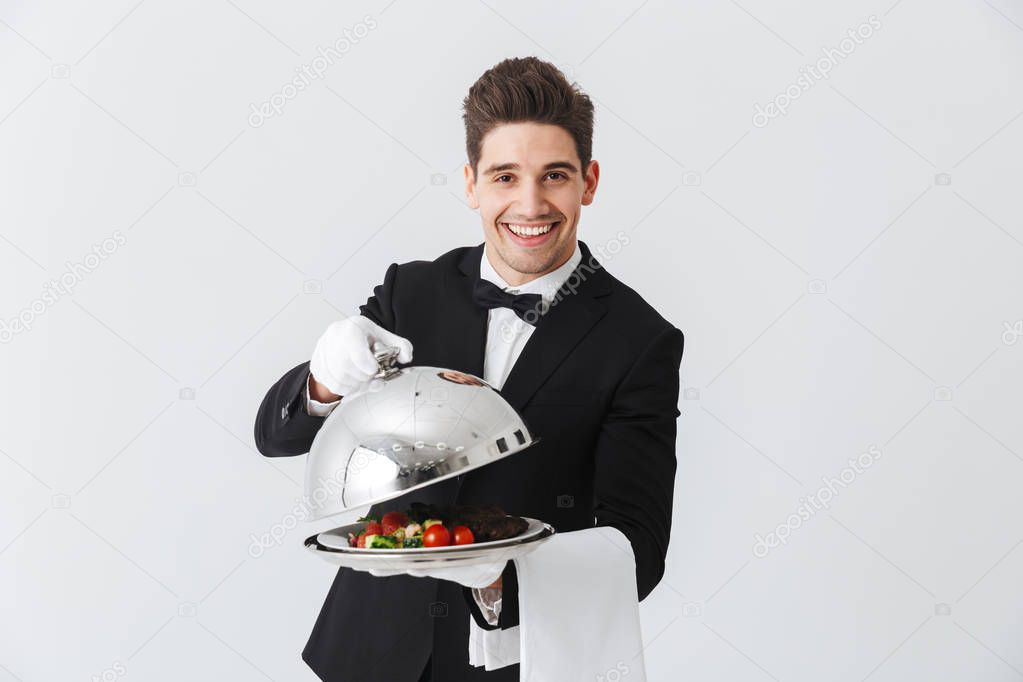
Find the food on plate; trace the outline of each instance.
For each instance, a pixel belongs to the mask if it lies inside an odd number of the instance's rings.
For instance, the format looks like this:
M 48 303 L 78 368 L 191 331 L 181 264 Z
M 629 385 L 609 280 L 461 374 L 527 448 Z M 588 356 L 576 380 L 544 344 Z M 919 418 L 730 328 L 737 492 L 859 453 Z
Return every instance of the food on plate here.
M 424 531 L 422 541 L 424 547 L 441 547 L 451 545 L 451 532 L 441 523 L 435 523 L 427 527 Z
M 472 531 L 466 526 L 459 525 L 454 527 L 452 530 L 452 534 L 453 544 L 458 545 L 472 544 L 474 541 L 474 537 Z
M 407 515 L 401 512 L 395 511 L 391 511 L 384 514 L 380 522 L 383 534 L 388 535 L 392 535 L 398 528 L 407 526 L 409 522 Z
M 520 517 L 509 515 L 497 505 L 481 506 L 456 506 L 444 507 L 413 502 L 408 512 L 409 518 L 415 521 L 419 519 L 439 519 L 446 527 L 465 526 L 471 531 L 475 542 L 483 542 L 507 539 L 522 534 L 528 527 L 528 523 Z
M 391 549 L 456 546 L 513 538 L 528 529 L 528 523 L 522 518 L 506 514 L 500 507 L 493 505 L 483 507 L 471 506 L 451 506 L 445 507 L 414 502 L 405 513 L 392 509 L 378 519 L 374 516 L 364 517 L 358 520 L 367 523 L 360 534 L 349 533 L 349 544 L 353 547 L 371 549 Z
M 362 534 L 360 534 L 356 547 L 365 548 L 365 538 L 368 536 L 373 536 L 382 534 L 382 529 L 381 524 L 371 520 L 367 525 Z
M 364 539 L 365 542 L 364 547 L 368 549 L 379 549 L 383 548 L 392 549 L 398 547 L 398 541 L 394 536 L 375 534 L 366 536 Z

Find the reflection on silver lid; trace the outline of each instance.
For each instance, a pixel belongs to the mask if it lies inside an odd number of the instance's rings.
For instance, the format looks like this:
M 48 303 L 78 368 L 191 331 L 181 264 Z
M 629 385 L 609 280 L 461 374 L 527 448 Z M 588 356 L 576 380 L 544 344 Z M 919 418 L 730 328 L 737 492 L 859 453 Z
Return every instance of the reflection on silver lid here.
M 365 391 L 344 397 L 323 424 L 310 449 L 306 466 L 305 494 L 314 520 L 399 496 L 408 491 L 463 473 L 520 451 L 536 442 L 517 411 L 491 386 L 474 375 L 433 367 L 395 367 L 397 349 L 385 349 L 376 353 L 380 371 Z

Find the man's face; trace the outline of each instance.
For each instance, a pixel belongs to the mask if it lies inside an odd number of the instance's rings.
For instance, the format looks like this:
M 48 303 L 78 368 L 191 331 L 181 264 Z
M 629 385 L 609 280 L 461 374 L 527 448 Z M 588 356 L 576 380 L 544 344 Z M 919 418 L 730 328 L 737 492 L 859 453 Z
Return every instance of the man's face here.
M 483 140 L 477 178 L 468 163 L 464 169 L 467 196 L 471 207 L 480 211 L 488 253 L 501 260 L 493 265 L 510 284 L 521 284 L 554 270 L 566 261 L 574 251 L 581 206 L 591 204 L 598 183 L 599 167 L 596 161 L 591 161 L 586 169 L 582 169 L 572 137 L 565 129 L 554 125 L 525 122 L 499 125 L 486 134 Z

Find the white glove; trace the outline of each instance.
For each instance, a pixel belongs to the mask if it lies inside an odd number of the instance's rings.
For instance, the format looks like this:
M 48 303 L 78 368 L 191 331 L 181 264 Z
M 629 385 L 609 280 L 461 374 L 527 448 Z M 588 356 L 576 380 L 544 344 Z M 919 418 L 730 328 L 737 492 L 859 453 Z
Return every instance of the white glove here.
M 373 344 L 378 343 L 399 348 L 398 363 L 411 363 L 413 347 L 410 341 L 382 328 L 362 315 L 347 318 L 331 323 L 318 341 L 312 355 L 310 369 L 313 378 L 332 392 L 341 396 L 350 395 L 365 387 L 380 369 L 373 353 Z
M 416 577 L 429 577 L 454 582 L 467 587 L 482 588 L 489 586 L 501 576 L 508 560 L 502 560 L 497 562 L 429 569 L 353 569 L 366 571 L 377 577 L 385 577 L 397 575 L 408 575 Z

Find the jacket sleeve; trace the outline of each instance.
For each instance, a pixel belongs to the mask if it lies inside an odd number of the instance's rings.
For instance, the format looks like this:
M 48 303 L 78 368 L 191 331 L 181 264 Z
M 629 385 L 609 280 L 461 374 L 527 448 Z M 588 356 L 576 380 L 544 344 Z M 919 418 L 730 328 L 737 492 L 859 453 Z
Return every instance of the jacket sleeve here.
M 676 463 L 675 449 L 677 428 L 680 366 L 684 343 L 683 333 L 672 326 L 656 337 L 635 363 L 618 388 L 597 440 L 595 455 L 595 526 L 611 526 L 621 531 L 629 539 L 636 562 L 638 600 L 643 601 L 663 577 L 671 524 Z
M 595 450 L 594 495 L 595 526 L 611 526 L 621 531 L 629 539 L 635 559 L 638 599 L 644 600 L 663 577 L 671 524 L 676 466 L 675 446 L 677 427 L 680 367 L 685 338 L 680 330 L 670 326 L 653 339 L 618 386 L 597 438 Z M 497 627 L 487 624 L 467 587 L 464 592 L 474 619 L 482 629 L 511 628 L 519 623 L 517 578 L 513 562 L 509 562 L 503 574 L 502 605 Z
M 254 428 L 255 445 L 260 453 L 268 457 L 292 456 L 307 453 L 317 432 L 326 418 L 308 415 L 304 403 L 304 393 L 309 374 L 309 361 L 291 369 L 269 389 L 258 410 Z M 372 295 L 359 309 L 361 314 L 387 330 L 394 331 L 395 321 L 393 304 L 398 265 L 393 262 L 387 269 L 383 283 L 375 287 Z

